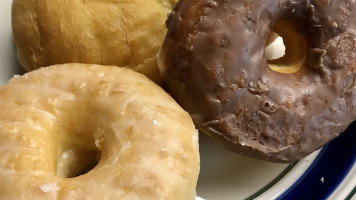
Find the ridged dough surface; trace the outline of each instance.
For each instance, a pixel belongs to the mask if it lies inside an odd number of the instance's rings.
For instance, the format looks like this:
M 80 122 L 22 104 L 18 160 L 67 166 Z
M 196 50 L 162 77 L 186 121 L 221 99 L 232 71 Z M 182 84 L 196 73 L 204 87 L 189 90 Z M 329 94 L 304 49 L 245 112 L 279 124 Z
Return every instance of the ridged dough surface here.
M 156 62 L 156 54 L 162 42 L 166 32 L 165 21 L 168 13 L 177 0 L 14 0 L 12 8 L 12 21 L 13 33 L 17 49 L 18 59 L 21 65 L 28 71 L 50 65 L 76 62 L 81 63 L 91 63 L 127 67 L 144 74 L 154 81 L 159 82 L 159 71 Z
M 160 200 L 183 200 L 194 199 L 199 169 L 198 140 L 197 132 L 188 114 L 168 95 L 158 86 L 143 76 L 128 69 L 108 66 L 77 64 L 68 64 L 47 67 L 36 70 L 19 77 L 15 77 L 0 89 L 0 199 L 70 199 L 77 200 L 81 199 Z M 76 176 L 80 171 L 94 161 L 98 164 L 86 174 Z

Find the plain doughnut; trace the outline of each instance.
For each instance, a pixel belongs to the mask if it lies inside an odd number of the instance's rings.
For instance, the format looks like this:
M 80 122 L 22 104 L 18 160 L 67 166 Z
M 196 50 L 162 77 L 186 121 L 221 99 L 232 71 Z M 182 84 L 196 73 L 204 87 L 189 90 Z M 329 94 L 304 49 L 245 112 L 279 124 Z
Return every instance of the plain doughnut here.
M 68 64 L 47 67 L 35 70 L 20 77 L 15 77 L 0 89 L 0 199 L 94 199 L 159 200 L 194 199 L 199 169 L 198 137 L 192 121 L 188 114 L 167 94 L 158 86 L 142 75 L 131 70 L 112 66 L 87 65 L 83 64 Z M 96 166 L 88 172 L 78 176 L 90 165 Z
M 332 1 L 316 0 L 305 1 L 277 0 L 234 1 L 206 0 L 180 0 L 167 21 L 168 32 L 160 52 L 159 67 L 163 77 L 165 86 L 178 102 L 189 112 L 198 128 L 210 135 L 230 150 L 260 159 L 277 162 L 292 162 L 304 157 L 322 146 L 343 132 L 356 117 L 356 76 L 356 2 L 349 0 L 336 0 Z M 268 61 L 264 58 L 264 52 L 271 30 L 282 36 L 287 50 L 283 57 Z
M 13 34 L 17 49 L 18 60 L 22 67 L 28 71 L 51 65 L 69 63 L 88 63 L 119 66 L 130 68 L 145 75 L 154 81 L 159 82 L 159 71 L 156 63 L 156 55 L 163 41 L 166 28 L 164 23 L 176 0 L 132 0 L 128 1 L 122 0 L 38 0 L 34 1 L 22 0 L 14 0 L 12 8 L 12 24 Z

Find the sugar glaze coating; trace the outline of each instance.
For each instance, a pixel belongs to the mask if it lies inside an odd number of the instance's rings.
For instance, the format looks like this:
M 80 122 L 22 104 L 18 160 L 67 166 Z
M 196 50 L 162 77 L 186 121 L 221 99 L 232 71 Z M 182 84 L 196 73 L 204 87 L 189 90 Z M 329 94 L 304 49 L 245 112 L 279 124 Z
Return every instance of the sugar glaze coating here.
M 35 199 L 54 200 L 85 199 L 89 200 L 106 199 L 148 199 L 157 200 L 194 199 L 196 195 L 195 189 L 199 171 L 198 137 L 192 121 L 187 113 L 168 95 L 159 87 L 143 75 L 130 70 L 113 66 L 106 66 L 78 64 L 68 64 L 46 67 L 12 79 L 8 84 L 0 88 L 0 199 Z M 97 161 L 97 165 L 87 173 L 77 176 L 90 163 Z

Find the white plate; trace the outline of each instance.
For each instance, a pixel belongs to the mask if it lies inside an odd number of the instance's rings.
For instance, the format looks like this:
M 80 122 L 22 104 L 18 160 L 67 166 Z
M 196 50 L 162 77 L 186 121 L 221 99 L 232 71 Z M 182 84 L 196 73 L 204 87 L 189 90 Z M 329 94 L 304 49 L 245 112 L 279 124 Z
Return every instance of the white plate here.
M 216 200 L 259 199 L 356 199 L 356 168 L 355 164 L 356 160 L 356 124 L 352 124 L 349 128 L 341 137 L 329 144 L 321 150 L 294 164 L 278 164 L 261 161 L 245 157 L 229 152 L 204 135 L 200 135 L 201 167 L 201 171 L 197 188 L 198 195 L 197 199 Z M 24 72 L 19 66 L 16 60 L 15 48 L 13 43 L 11 29 L 11 0 L 2 0 L 0 3 L 0 21 L 1 25 L 0 32 L 0 85 L 4 84 L 15 74 L 21 74 Z

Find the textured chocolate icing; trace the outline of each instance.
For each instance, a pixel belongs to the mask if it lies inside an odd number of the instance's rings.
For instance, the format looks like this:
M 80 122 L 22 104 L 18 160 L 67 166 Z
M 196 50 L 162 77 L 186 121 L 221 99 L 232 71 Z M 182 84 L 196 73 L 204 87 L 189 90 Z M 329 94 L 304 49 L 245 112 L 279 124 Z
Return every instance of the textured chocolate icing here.
M 167 21 L 168 32 L 160 53 L 160 70 L 168 90 L 189 113 L 198 127 L 229 149 L 242 154 L 274 162 L 292 162 L 306 156 L 340 134 L 356 117 L 356 3 L 352 0 L 336 0 L 332 1 L 316 0 L 180 0 Z M 272 27 L 280 18 L 295 25 L 298 33 L 304 36 L 307 42 L 307 58 L 303 67 L 295 73 L 285 74 L 270 70 L 264 57 L 264 48 Z

